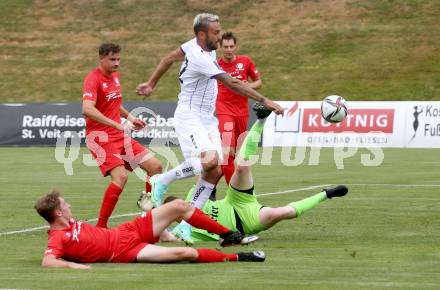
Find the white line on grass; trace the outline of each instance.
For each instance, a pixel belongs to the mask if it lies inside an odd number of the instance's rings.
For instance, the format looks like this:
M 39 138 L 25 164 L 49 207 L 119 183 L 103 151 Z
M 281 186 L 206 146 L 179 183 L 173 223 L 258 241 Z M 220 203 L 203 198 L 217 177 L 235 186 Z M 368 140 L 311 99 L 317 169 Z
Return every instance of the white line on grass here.
M 0 236 L 7 235 L 11 235 L 21 233 L 31 232 L 49 228 L 49 226 L 45 225 L 46 226 L 41 226 L 37 227 L 13 231 L 5 232 L 0 233 Z M 131 213 L 116 215 L 110 217 L 110 219 L 114 219 L 116 218 L 133 216 L 141 214 L 139 213 L 141 212 L 137 212 L 135 213 Z M 89 219 L 86 221 L 97 221 L 97 218 L 92 218 L 94 219 Z
M 346 185 L 353 186 L 377 186 L 398 187 L 440 187 L 440 184 L 356 184 L 352 183 Z M 257 196 L 264 196 L 282 194 L 302 191 L 314 189 L 319 188 L 325 188 L 331 184 L 322 184 L 318 185 L 288 190 L 282 191 L 257 194 Z M 4 232 L 0 232 L 0 236 L 3 236 L 16 234 L 36 231 L 49 228 L 49 226 L 41 226 L 37 227 L 19 230 Z M 141 214 L 138 212 L 134 213 L 130 213 L 111 216 L 110 219 L 113 219 L 123 217 L 135 216 Z M 87 220 L 90 221 L 96 221 L 97 218 Z
M 324 188 L 330 185 L 328 184 L 322 184 L 320 185 L 319 185 L 307 187 L 296 189 L 282 191 L 267 193 L 257 194 L 257 196 L 263 196 L 274 195 L 288 193 L 302 191 L 319 188 Z

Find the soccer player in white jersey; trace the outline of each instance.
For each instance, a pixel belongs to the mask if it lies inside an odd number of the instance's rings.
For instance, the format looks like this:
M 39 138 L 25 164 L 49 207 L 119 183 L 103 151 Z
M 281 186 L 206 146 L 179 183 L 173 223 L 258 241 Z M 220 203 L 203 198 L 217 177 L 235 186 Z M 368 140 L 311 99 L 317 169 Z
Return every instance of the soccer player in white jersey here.
M 196 186 L 192 198 L 192 204 L 198 208 L 202 208 L 222 175 L 220 166 L 222 155 L 221 142 L 217 119 L 214 115 L 217 93 L 217 81 L 221 82 L 227 87 L 239 94 L 263 103 L 268 108 L 278 114 L 283 114 L 283 108 L 279 105 L 254 90 L 247 84 L 230 76 L 219 67 L 216 58 L 216 50 L 221 40 L 221 28 L 218 16 L 207 13 L 201 13 L 195 17 L 193 26 L 195 37 L 164 57 L 157 66 L 147 82 L 139 85 L 136 90 L 138 94 L 146 97 L 150 95 L 159 80 L 174 62 L 182 61 L 179 77 L 181 91 L 178 97 L 178 104 L 174 116 L 175 129 L 185 161 L 170 171 L 151 177 L 150 182 L 152 187 L 151 198 L 155 207 L 160 206 L 162 203 L 169 184 L 178 179 L 182 179 L 201 174 L 201 177 Z M 190 226 L 183 221 L 179 226 L 175 228 L 174 233 L 188 244 L 192 244 Z M 139 202 L 143 202 L 142 196 Z M 146 195 L 144 199 L 150 197 Z

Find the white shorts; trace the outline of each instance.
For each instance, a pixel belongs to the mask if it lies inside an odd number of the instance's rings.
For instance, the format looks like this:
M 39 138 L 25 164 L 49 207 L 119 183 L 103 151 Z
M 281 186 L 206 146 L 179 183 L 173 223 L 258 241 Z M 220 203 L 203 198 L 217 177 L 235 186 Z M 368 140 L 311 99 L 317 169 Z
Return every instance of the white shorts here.
M 212 151 L 217 151 L 219 158 L 221 164 L 222 152 L 221 140 L 218 125 L 218 121 L 216 117 L 212 115 L 205 115 L 202 113 L 195 112 L 184 106 L 178 106 L 174 115 L 174 124 L 175 130 L 184 158 L 188 159 L 192 157 L 200 157 L 201 152 Z

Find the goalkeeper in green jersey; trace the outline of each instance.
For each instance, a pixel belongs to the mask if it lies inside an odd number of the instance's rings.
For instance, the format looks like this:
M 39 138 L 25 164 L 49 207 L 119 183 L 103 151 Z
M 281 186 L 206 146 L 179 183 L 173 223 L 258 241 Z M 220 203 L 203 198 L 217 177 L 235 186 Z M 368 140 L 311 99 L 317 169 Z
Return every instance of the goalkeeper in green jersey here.
M 257 116 L 257 120 L 248 133 L 242 145 L 239 153 L 235 170 L 226 193 L 226 197 L 222 199 L 216 200 L 215 196 L 211 196 L 204 206 L 202 210 L 212 218 L 221 224 L 234 230 L 237 230 L 245 234 L 254 234 L 269 229 L 277 223 L 283 220 L 296 218 L 328 198 L 347 195 L 348 190 L 346 186 L 340 185 L 333 188 L 328 188 L 317 194 L 302 200 L 291 203 L 285 206 L 276 208 L 265 206 L 259 203 L 255 194 L 253 179 L 249 160 L 256 155 L 260 139 L 266 119 L 272 112 L 259 103 L 256 103 L 253 108 Z M 193 241 L 201 241 L 218 240 L 220 236 L 193 227 L 192 235 Z M 164 240 L 172 241 L 176 239 L 169 233 L 164 235 Z M 165 201 L 166 203 L 178 197 L 169 196 Z M 190 190 L 187 196 L 186 201 L 191 198 L 192 190 Z

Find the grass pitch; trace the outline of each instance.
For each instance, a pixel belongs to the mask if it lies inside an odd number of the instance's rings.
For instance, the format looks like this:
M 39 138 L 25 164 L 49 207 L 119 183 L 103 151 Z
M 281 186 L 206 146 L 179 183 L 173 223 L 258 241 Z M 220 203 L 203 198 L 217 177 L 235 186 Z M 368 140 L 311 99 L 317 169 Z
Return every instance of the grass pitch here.
M 67 176 L 62 164 L 56 162 L 53 148 L 0 148 L 0 182 L 0 288 L 27 289 L 402 289 L 437 289 L 440 284 L 439 224 L 440 216 L 440 183 L 437 176 L 440 171 L 440 155 L 438 150 L 386 149 L 384 162 L 379 167 L 364 167 L 359 156 L 369 151 L 360 151 L 354 156 L 344 161 L 344 170 L 336 170 L 332 149 L 322 149 L 318 166 L 308 166 L 308 158 L 301 166 L 287 167 L 280 162 L 280 150 L 274 150 L 271 166 L 257 164 L 253 170 L 258 194 L 292 190 L 291 192 L 259 196 L 264 205 L 280 206 L 316 193 L 318 189 L 300 190 L 308 187 L 344 183 L 349 185 L 350 193 L 345 197 L 324 202 L 297 220 L 286 221 L 259 235 L 261 240 L 249 247 L 229 247 L 226 251 L 263 249 L 267 255 L 266 263 L 174 264 L 94 264 L 92 270 L 44 269 L 39 266 L 47 240 L 46 230 L 36 230 L 25 233 L 5 234 L 9 232 L 37 227 L 45 224 L 32 208 L 36 198 L 56 185 L 72 205 L 73 213 L 80 219 L 96 218 L 107 179 L 102 178 L 97 168 L 85 166 L 80 159 L 73 164 L 73 175 Z M 114 214 L 119 215 L 137 212 L 135 202 L 144 183 L 132 173 Z M 195 180 L 183 180 L 171 185 L 170 193 L 183 195 Z M 217 243 L 200 243 L 197 247 L 217 248 Z M 116 225 L 130 217 L 113 218 L 110 225 Z M 220 185 L 219 196 L 225 191 L 223 180 Z

